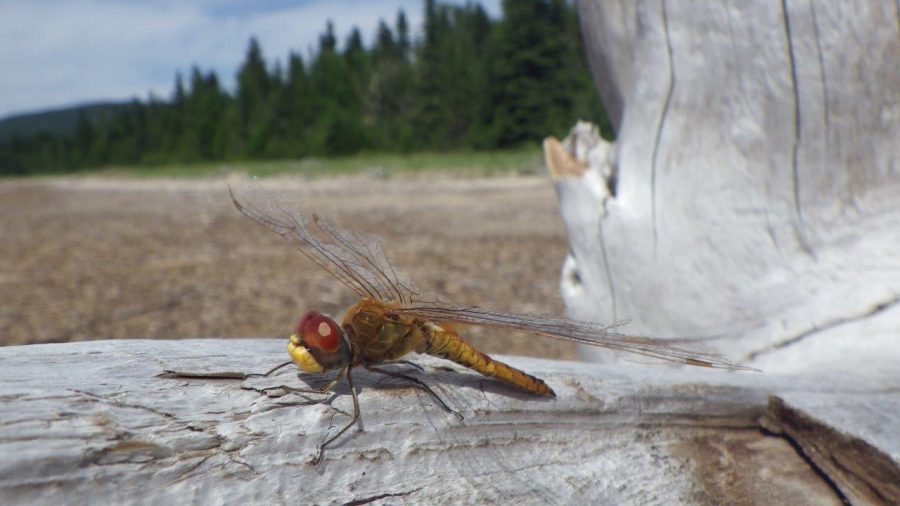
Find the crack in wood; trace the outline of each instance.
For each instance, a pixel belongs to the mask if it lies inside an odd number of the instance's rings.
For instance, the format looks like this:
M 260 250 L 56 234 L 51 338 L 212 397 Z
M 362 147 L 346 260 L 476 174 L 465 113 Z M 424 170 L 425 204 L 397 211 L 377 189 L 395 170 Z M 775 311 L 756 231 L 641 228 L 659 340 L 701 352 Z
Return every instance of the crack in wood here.
M 161 411 L 151 407 L 133 403 L 126 403 L 107 398 L 87 391 L 75 389 L 68 390 L 77 393 L 95 402 L 106 404 L 115 407 L 131 409 L 135 409 L 151 413 L 173 421 L 177 421 L 177 417 L 173 414 Z
M 662 0 L 661 5 L 661 15 L 662 25 L 665 37 L 668 60 L 669 81 L 666 96 L 655 136 L 653 150 L 651 172 L 651 219 L 653 227 L 653 240 L 654 256 L 656 253 L 658 238 L 657 207 L 657 184 L 658 162 L 662 134 L 670 107 L 673 94 L 676 82 L 676 78 L 674 70 L 674 60 L 671 39 L 669 30 L 666 0 Z
M 780 397 L 771 396 L 766 414 L 760 420 L 761 429 L 786 440 L 834 492 L 844 504 L 854 504 L 854 499 L 870 501 L 875 504 L 900 504 L 900 469 L 890 457 L 864 440 L 841 433 L 804 413 L 787 405 Z
M 831 491 L 841 503 L 847 506 L 853 506 L 850 501 L 835 482 L 807 453 L 799 442 L 785 433 L 774 432 L 764 427 L 759 427 L 763 435 L 780 439 L 786 442 L 794 451 L 801 460 L 807 464 L 812 471 Z
M 673 457 L 684 465 L 684 471 L 694 475 L 696 487 L 683 502 L 691 504 L 828 504 L 837 506 L 841 502 L 832 499 L 835 494 L 810 467 L 786 440 L 761 431 L 758 425 L 748 430 L 723 433 L 719 431 L 699 431 L 677 436 L 669 440 L 671 452 L 663 452 L 661 456 Z M 754 463 L 765 462 L 762 466 L 756 467 Z
M 112 439 L 117 440 L 115 445 L 98 449 L 90 452 L 85 456 L 88 462 L 98 465 L 112 465 L 124 462 L 135 462 L 135 458 L 143 455 L 147 457 L 146 462 L 157 461 L 175 457 L 184 453 L 179 448 L 150 442 L 128 439 L 133 435 L 128 431 L 115 431 Z M 235 464 L 243 466 L 255 473 L 256 469 L 237 455 L 244 448 L 236 448 L 232 450 L 224 450 L 224 443 L 229 441 L 226 437 L 192 425 L 188 423 L 179 422 L 175 415 L 152 408 L 138 404 L 121 402 L 110 399 L 85 391 L 74 389 L 70 391 L 73 391 L 87 397 L 94 402 L 103 403 L 114 407 L 141 410 L 160 416 L 177 424 L 177 430 L 184 430 L 189 432 L 207 434 L 213 437 L 216 442 L 214 446 L 202 450 L 213 452 L 202 460 L 196 467 L 215 455 L 224 455 L 229 461 L 211 469 L 216 469 L 228 464 Z M 123 454 L 118 458 L 109 458 L 117 454 Z M 192 470 L 187 470 L 182 476 Z
M 198 462 L 192 465 L 187 469 L 179 474 L 176 478 L 168 482 L 169 485 L 173 485 L 177 483 L 181 482 L 189 478 L 191 473 L 192 473 L 201 466 L 207 461 L 211 458 L 217 454 L 215 452 L 200 458 Z
M 831 129 L 830 122 L 830 104 L 828 83 L 825 72 L 824 53 L 822 48 L 820 31 L 816 9 L 815 5 L 816 1 L 810 1 L 809 6 L 813 30 L 813 37 L 815 42 L 819 67 L 819 76 L 823 94 L 823 105 L 822 109 L 823 115 L 823 121 L 825 128 L 825 134 L 821 142 L 827 147 L 829 133 Z M 831 173 L 830 169 L 826 172 Z
M 425 487 L 419 487 L 411 490 L 399 492 L 390 492 L 353 500 L 342 504 L 345 506 L 358 506 L 371 503 L 383 499 L 394 497 L 405 497 L 413 494 L 423 489 Z
M 608 291 L 611 303 L 611 321 L 618 321 L 617 310 L 616 292 L 612 269 L 610 264 L 607 250 L 606 241 L 603 230 L 603 222 L 601 218 L 599 226 L 599 241 L 604 269 L 606 274 Z
M 781 0 L 783 24 L 787 46 L 787 54 L 790 71 L 794 110 L 793 124 L 794 128 L 794 137 L 792 141 L 791 183 L 793 195 L 793 204 L 796 220 L 793 227 L 797 236 L 798 241 L 802 249 L 815 260 L 816 256 L 807 238 L 800 199 L 799 162 L 799 152 L 802 141 L 802 123 L 800 97 L 796 59 L 793 40 L 790 16 L 788 12 L 787 0 Z
M 823 325 L 815 325 L 811 328 L 794 336 L 777 342 L 765 348 L 751 352 L 745 355 L 739 362 L 742 363 L 754 360 L 759 357 L 776 351 L 795 344 L 811 336 L 837 327 L 866 319 L 893 307 L 900 302 L 900 296 L 894 298 L 876 305 L 870 310 L 858 315 L 835 319 Z

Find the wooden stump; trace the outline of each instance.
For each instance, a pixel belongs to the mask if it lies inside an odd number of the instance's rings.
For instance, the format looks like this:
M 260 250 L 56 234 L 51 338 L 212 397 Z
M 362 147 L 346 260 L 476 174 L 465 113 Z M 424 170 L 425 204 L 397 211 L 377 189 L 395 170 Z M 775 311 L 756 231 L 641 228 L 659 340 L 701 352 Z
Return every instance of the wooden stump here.
M 898 504 L 899 392 L 892 387 L 900 376 L 900 76 L 900 38 L 897 5 L 889 2 L 699 2 L 584 0 L 578 4 L 592 70 L 618 136 L 613 144 L 602 139 L 593 125 L 580 122 L 562 143 L 550 137 L 544 144 L 546 161 L 555 182 L 571 246 L 560 283 L 569 314 L 576 319 L 605 322 L 630 320 L 623 333 L 687 339 L 764 371 L 756 381 L 775 386 L 761 426 L 790 440 L 844 500 L 857 504 Z M 847 462 L 857 443 L 881 449 L 865 461 Z M 787 393 L 788 383 L 814 384 L 821 379 L 822 389 Z M 585 347 L 582 354 L 595 361 L 609 361 L 609 354 Z M 864 475 L 884 486 L 856 481 Z M 857 398 L 847 388 L 871 393 Z M 710 455 L 727 458 L 722 446 Z M 812 495 L 799 502 L 819 503 Z
M 578 5 L 591 67 L 618 134 L 614 144 L 603 141 L 589 125 L 579 124 L 563 144 L 548 142 L 547 160 L 556 182 L 571 247 L 561 285 L 571 317 L 602 322 L 631 320 L 626 330 L 636 334 L 700 339 L 737 361 L 772 372 L 864 372 L 874 380 L 897 373 L 900 320 L 900 71 L 900 28 L 896 3 L 875 1 L 697 2 L 585 0 Z

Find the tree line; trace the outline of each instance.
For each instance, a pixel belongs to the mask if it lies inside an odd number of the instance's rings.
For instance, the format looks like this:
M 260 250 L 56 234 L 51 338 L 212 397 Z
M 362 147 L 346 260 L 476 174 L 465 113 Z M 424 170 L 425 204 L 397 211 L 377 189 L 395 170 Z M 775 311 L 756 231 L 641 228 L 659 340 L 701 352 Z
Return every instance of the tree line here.
M 267 61 L 257 40 L 251 38 L 232 93 L 224 89 L 216 73 L 194 66 L 186 80 L 178 73 L 170 99 L 135 100 L 106 122 L 96 123 L 82 116 L 73 135 L 42 134 L 11 139 L 0 145 L 0 169 L 6 173 L 64 171 L 114 164 L 153 164 L 342 155 L 376 151 L 405 152 L 420 150 L 497 149 L 535 143 L 548 134 L 562 135 L 578 119 L 590 119 L 610 130 L 587 68 L 574 7 L 567 0 L 504 0 L 501 19 L 491 19 L 480 5 L 451 6 L 425 0 L 423 35 L 414 40 L 402 9 L 392 24 L 381 21 L 374 41 L 366 46 L 358 29 L 354 27 L 341 45 L 330 21 L 319 38 L 317 50 L 308 60 L 292 51 L 284 63 Z

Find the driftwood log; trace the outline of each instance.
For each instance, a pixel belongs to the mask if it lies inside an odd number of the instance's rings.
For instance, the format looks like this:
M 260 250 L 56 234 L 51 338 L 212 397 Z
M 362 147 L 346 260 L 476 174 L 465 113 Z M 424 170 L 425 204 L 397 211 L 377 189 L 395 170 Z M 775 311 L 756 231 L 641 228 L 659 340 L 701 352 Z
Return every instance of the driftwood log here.
M 887 428 L 900 426 L 899 378 L 875 387 L 860 386 L 847 378 L 769 375 L 660 367 L 607 366 L 512 358 L 510 362 L 548 380 L 560 397 L 540 401 L 434 359 L 420 361 L 426 372 L 419 372 L 464 419 L 460 421 L 436 406 L 429 396 L 382 376 L 357 374 L 364 429 L 351 431 L 314 466 L 317 443 L 347 422 L 351 403 L 345 387 L 329 400 L 281 391 L 280 386 L 304 387 L 312 377 L 285 370 L 270 378 L 241 378 L 248 373 L 259 373 L 284 360 L 284 342 L 276 340 L 229 340 L 149 341 L 143 340 L 21 346 L 0 348 L 0 501 L 4 504 L 387 504 L 410 503 L 441 504 L 789 504 L 894 503 L 900 502 L 900 440 Z M 203 379 L 202 373 L 228 373 L 235 379 Z M 197 378 L 173 377 L 167 370 L 192 371 Z

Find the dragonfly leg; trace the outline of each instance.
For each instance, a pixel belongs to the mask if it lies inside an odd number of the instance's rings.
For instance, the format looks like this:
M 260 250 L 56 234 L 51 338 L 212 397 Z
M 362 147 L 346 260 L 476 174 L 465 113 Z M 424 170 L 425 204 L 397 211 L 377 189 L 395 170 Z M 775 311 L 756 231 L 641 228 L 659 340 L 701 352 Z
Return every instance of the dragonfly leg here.
M 410 366 L 419 369 L 419 370 L 424 372 L 425 370 L 422 366 L 413 362 L 406 360 L 393 360 L 395 361 L 386 362 L 382 362 L 387 365 L 396 364 L 402 364 Z
M 336 386 L 345 374 L 349 377 L 349 368 L 344 368 L 337 374 L 335 378 L 321 388 L 315 389 L 316 388 L 310 389 L 297 388 L 284 385 L 271 388 L 272 389 L 280 389 L 288 392 L 297 393 L 324 394 L 329 392 Z
M 245 375 L 248 377 L 267 377 L 276 371 L 280 369 L 293 363 L 292 361 L 287 361 L 271 369 L 264 374 L 256 373 L 249 373 Z
M 318 448 L 318 453 L 314 465 L 319 465 L 323 459 L 325 450 L 327 446 L 338 438 L 359 420 L 360 412 L 357 393 L 352 378 L 349 367 L 345 367 L 338 376 L 338 378 L 345 374 L 347 378 L 352 396 L 354 411 L 351 421 L 333 436 L 329 437 L 320 444 Z M 328 384 L 329 389 L 334 385 Z M 333 382 L 337 383 L 337 379 Z
M 449 407 L 441 397 L 423 381 L 417 378 L 401 373 L 386 370 L 371 366 L 366 366 L 367 370 L 393 377 L 406 380 L 412 383 L 432 396 L 441 407 L 446 411 L 456 416 L 459 420 L 463 420 L 464 418 L 461 414 Z

